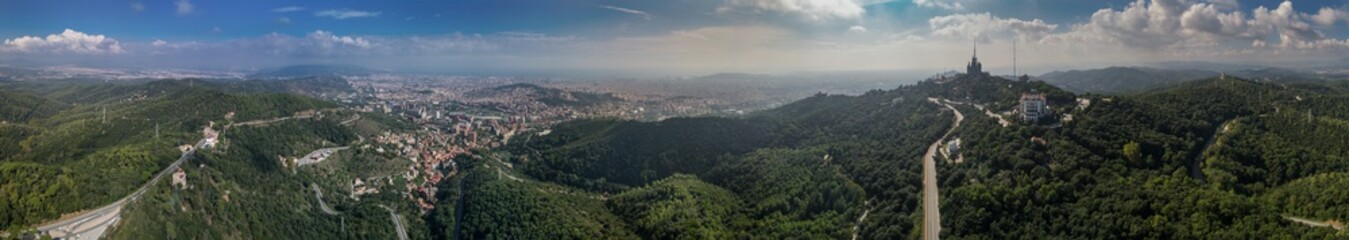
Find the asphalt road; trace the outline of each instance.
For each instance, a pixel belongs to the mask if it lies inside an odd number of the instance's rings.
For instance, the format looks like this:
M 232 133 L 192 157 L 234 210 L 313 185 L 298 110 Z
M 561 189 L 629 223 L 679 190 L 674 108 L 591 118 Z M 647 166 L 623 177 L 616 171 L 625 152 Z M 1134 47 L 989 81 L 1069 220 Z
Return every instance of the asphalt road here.
M 929 101 L 946 107 L 954 113 L 956 117 L 951 128 L 940 138 L 929 146 L 927 151 L 923 157 L 923 196 L 922 200 L 923 208 L 923 220 L 922 239 L 929 240 L 934 240 L 939 239 L 941 228 L 939 205 L 939 190 L 937 185 L 936 170 L 934 156 L 947 137 L 958 128 L 961 121 L 963 121 L 963 115 L 951 105 L 930 97 Z
M 323 195 L 321 189 L 317 184 L 311 183 L 311 187 L 315 194 L 315 197 L 319 204 L 321 210 L 325 213 L 329 215 L 337 215 L 340 213 L 326 205 L 322 198 Z
M 402 216 L 396 213 L 393 209 L 383 205 L 378 205 L 386 210 L 391 214 L 391 219 L 395 225 L 397 234 L 400 240 L 408 240 L 409 238 L 406 231 L 403 221 Z
M 85 212 L 73 217 L 68 217 L 58 221 L 38 226 L 37 230 L 47 234 L 54 238 L 69 239 L 99 239 L 105 231 L 120 219 L 119 214 L 125 205 L 136 200 L 146 192 L 152 186 L 165 176 L 177 170 L 181 164 L 195 155 L 195 151 L 205 143 L 204 139 L 198 142 L 192 150 L 183 153 L 180 158 L 154 176 L 147 182 L 134 192 L 123 198 L 108 205 Z

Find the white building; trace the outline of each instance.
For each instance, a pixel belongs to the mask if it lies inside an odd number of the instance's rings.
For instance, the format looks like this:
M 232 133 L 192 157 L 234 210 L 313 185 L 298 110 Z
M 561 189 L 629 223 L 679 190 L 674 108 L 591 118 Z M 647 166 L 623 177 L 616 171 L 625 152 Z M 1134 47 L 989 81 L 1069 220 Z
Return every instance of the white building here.
M 1044 93 L 1023 93 L 1020 99 L 1020 107 L 1019 109 L 1021 113 L 1023 121 L 1030 122 L 1035 122 L 1050 114 Z

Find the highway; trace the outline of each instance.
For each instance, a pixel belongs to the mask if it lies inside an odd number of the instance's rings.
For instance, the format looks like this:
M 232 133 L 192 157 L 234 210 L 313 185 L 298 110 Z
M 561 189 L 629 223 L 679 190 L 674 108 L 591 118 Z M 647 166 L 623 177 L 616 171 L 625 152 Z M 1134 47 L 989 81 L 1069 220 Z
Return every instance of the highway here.
M 182 154 L 180 158 L 155 175 L 147 182 L 134 192 L 123 198 L 110 204 L 80 214 L 72 217 L 66 217 L 57 221 L 36 227 L 37 230 L 54 238 L 67 239 L 99 239 L 107 229 L 120 220 L 120 212 L 127 204 L 136 200 L 146 192 L 152 186 L 165 176 L 177 170 L 181 164 L 195 155 L 195 151 L 204 145 L 205 139 L 198 141 L 192 149 Z
M 929 98 L 930 101 L 936 104 L 943 105 L 955 114 L 955 118 L 952 127 L 941 137 L 929 146 L 927 151 L 923 157 L 923 177 L 922 175 L 923 191 L 922 201 L 923 209 L 923 220 L 922 239 L 927 240 L 934 240 L 939 239 L 941 227 L 939 205 L 939 190 L 937 184 L 936 170 L 934 156 L 946 138 L 959 127 L 960 122 L 963 121 L 963 115 L 956 109 L 948 103 L 945 103 L 934 98 Z

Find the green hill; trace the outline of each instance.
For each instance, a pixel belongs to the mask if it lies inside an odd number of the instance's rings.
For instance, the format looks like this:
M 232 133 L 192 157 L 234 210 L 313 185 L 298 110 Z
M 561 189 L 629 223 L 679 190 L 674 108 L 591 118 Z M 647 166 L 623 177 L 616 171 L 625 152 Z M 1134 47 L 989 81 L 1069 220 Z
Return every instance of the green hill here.
M 6 122 L 21 123 L 36 119 L 41 119 L 49 117 L 69 107 L 68 105 L 53 101 L 18 90 L 0 90 L 0 101 L 6 104 L 0 104 L 0 121 Z
M 1072 119 L 1049 125 L 1014 124 L 1006 127 L 970 105 L 956 105 L 966 118 L 952 138 L 960 138 L 964 163 L 938 162 L 945 238 L 1014 238 L 1019 235 L 1057 238 L 1261 238 L 1285 236 L 1328 236 L 1340 233 L 1299 225 L 1281 218 L 1285 208 L 1264 200 L 1271 189 L 1313 175 L 1348 171 L 1341 163 L 1345 121 L 1338 112 L 1344 92 L 1335 87 L 1312 83 L 1285 85 L 1229 77 L 1196 80 L 1136 94 L 1110 97 L 1072 94 L 1040 82 L 1017 82 L 999 78 L 962 75 L 942 82 L 932 81 L 890 90 L 875 90 L 859 96 L 818 95 L 742 118 L 696 118 L 652 123 L 582 120 L 555 126 L 553 134 L 516 145 L 510 151 L 526 156 L 515 161 L 533 177 L 597 191 L 620 191 L 623 202 L 613 209 L 631 221 L 656 221 L 666 225 L 637 225 L 637 233 L 645 237 L 690 236 L 713 234 L 768 236 L 784 231 L 838 239 L 850 232 L 848 221 L 864 210 L 872 210 L 860 226 L 860 237 L 888 239 L 918 236 L 918 160 L 924 147 L 949 126 L 951 115 L 926 99 L 932 97 L 980 104 L 994 113 L 1015 109 L 1020 92 L 1046 92 L 1055 115 L 1072 114 Z M 732 171 L 745 164 L 770 169 L 788 159 L 821 159 L 827 155 L 844 183 L 855 182 L 862 192 L 811 190 L 806 193 L 794 192 L 812 187 L 795 183 L 823 181 L 804 171 L 774 177 L 766 170 Z M 693 175 L 732 193 L 712 199 L 741 198 L 743 211 L 725 214 L 704 202 L 678 202 L 684 211 L 660 211 L 660 218 L 650 217 L 653 206 L 671 206 L 679 194 L 652 196 L 654 190 L 705 189 Z M 733 219 L 730 228 L 705 228 L 708 223 L 688 220 L 689 216 L 705 216 L 709 219 Z M 837 206 L 834 214 L 801 214 L 822 206 Z M 757 228 L 752 226 L 815 226 L 804 230 Z M 1320 213 L 1291 213 L 1333 218 Z M 762 206 L 778 210 L 765 215 Z M 654 180 L 674 176 L 675 180 Z
M 742 200 L 733 193 L 715 185 L 704 182 L 692 175 L 678 174 L 615 196 L 607 203 L 614 213 L 633 225 L 641 235 L 659 239 L 723 239 L 739 237 L 747 237 L 743 231 L 734 231 L 733 221 L 740 220 L 746 217 L 741 214 Z
M 947 139 L 961 139 L 955 156 L 936 155 L 943 238 L 998 239 L 1033 237 L 1056 239 L 1240 239 L 1344 237 L 1345 231 L 1302 225 L 1285 217 L 1344 222 L 1342 190 L 1335 187 L 1349 171 L 1349 120 L 1342 110 L 1349 106 L 1349 88 L 1338 82 L 1275 83 L 1234 77 L 1197 79 L 1150 90 L 1111 96 L 1071 93 L 1040 81 L 1022 82 L 980 75 L 962 75 L 853 96 L 818 94 L 789 104 L 737 118 L 703 117 L 647 122 L 606 119 L 582 119 L 565 122 L 496 150 L 475 149 L 475 156 L 455 158 L 458 172 L 439 184 L 436 208 L 419 216 L 401 191 L 387 191 L 353 200 L 336 192 L 317 200 L 311 189 L 343 190 L 354 176 L 388 176 L 389 189 L 401 189 L 404 159 L 365 148 L 353 148 L 316 167 L 286 168 L 277 156 L 297 156 L 318 148 L 351 145 L 393 129 L 410 130 L 417 128 L 373 112 L 352 125 L 340 125 L 334 117 L 319 117 L 227 130 L 219 148 L 204 152 L 186 168 L 192 187 L 182 190 L 164 183 L 154 186 L 141 202 L 126 207 L 125 220 L 109 237 L 123 239 L 164 238 L 355 239 L 388 238 L 393 231 L 383 204 L 405 215 L 413 238 L 735 239 L 838 238 L 901 239 L 921 236 L 921 161 L 926 148 L 953 127 L 952 107 L 965 118 Z M 274 118 L 305 110 L 335 108 L 334 104 L 298 95 L 265 91 L 249 82 L 186 84 L 180 80 L 136 84 L 49 91 L 39 87 L 20 87 L 14 95 L 59 110 L 0 126 L 5 161 L 0 161 L 0 218 L 7 227 L 22 226 L 104 203 L 133 189 L 176 155 L 172 147 L 195 140 L 207 122 L 225 123 L 224 112 L 236 112 L 235 121 Z M 1046 93 L 1053 119 L 1037 124 L 1015 121 L 1021 93 Z M 316 200 L 334 208 L 340 214 L 324 214 Z M 527 89 L 531 86 L 507 86 L 497 90 Z M 1014 119 L 1005 127 L 998 118 Z
M 1047 82 L 1073 92 L 1082 93 L 1089 93 L 1112 94 L 1140 92 L 1164 87 L 1196 79 L 1218 76 L 1217 72 L 1198 70 L 1180 70 L 1138 67 L 1110 67 L 1101 69 L 1060 71 L 1052 72 L 1039 76 Z
M 231 94 L 199 87 L 190 87 L 180 81 L 161 81 L 138 85 L 79 86 L 49 95 L 62 99 L 75 99 L 83 103 L 57 111 L 44 118 L 30 119 L 24 124 L 4 124 L 0 129 L 8 138 L 0 142 L 1 168 L 6 170 L 0 176 L 0 209 L 0 230 L 54 219 L 60 214 L 103 205 L 127 195 L 158 171 L 179 157 L 178 146 L 194 143 L 201 138 L 201 130 L 210 122 L 225 123 L 225 113 L 235 112 L 238 120 L 264 119 L 290 115 L 299 111 L 333 107 L 333 104 L 291 94 Z M 141 93 L 155 93 L 133 98 L 123 98 Z

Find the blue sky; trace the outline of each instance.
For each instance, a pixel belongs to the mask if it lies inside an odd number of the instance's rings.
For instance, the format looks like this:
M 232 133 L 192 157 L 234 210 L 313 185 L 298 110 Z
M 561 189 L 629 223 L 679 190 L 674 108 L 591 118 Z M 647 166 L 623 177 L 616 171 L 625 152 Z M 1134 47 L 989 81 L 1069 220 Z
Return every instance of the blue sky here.
M 1006 0 L 536 0 L 294 1 L 260 0 L 212 1 L 190 0 L 83 1 L 55 0 L 47 1 L 0 1 L 0 64 L 27 65 L 88 65 L 125 67 L 206 68 L 258 68 L 294 64 L 327 63 L 356 64 L 385 69 L 413 71 L 640 71 L 679 74 L 699 74 L 728 71 L 763 72 L 956 68 L 968 59 L 970 45 L 978 41 L 990 67 L 1009 67 L 1011 41 L 1018 41 L 1020 65 L 1030 68 L 1055 69 L 1179 60 L 1230 61 L 1328 61 L 1349 52 L 1349 4 L 1344 0 L 1321 1 L 1153 0 Z

